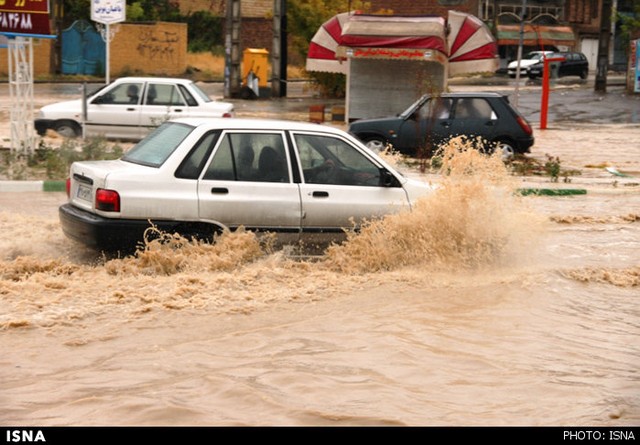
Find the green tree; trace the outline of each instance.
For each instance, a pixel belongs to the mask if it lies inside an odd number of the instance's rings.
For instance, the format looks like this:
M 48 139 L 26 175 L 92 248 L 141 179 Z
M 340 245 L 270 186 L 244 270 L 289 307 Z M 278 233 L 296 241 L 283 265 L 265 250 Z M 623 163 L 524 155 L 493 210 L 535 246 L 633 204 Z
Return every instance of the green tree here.
M 626 12 L 616 11 L 616 16 L 620 23 L 621 37 L 626 41 L 636 38 L 640 35 L 640 2 L 635 2 L 633 6 L 633 12 Z
M 340 13 L 347 12 L 350 5 L 352 10 L 370 11 L 370 3 L 359 0 L 348 2 L 344 0 L 287 0 L 287 17 L 288 45 L 292 53 L 292 59 L 302 61 L 306 59 L 311 40 L 323 23 Z M 345 75 L 336 73 L 309 72 L 308 75 L 316 81 L 324 95 L 342 97 L 345 92 Z

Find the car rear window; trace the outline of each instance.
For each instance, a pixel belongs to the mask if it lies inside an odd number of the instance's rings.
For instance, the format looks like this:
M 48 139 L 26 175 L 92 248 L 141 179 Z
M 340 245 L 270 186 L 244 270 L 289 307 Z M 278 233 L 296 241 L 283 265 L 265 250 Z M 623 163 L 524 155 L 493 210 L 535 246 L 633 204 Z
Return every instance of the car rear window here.
M 172 122 L 168 122 L 161 125 L 144 139 L 137 144 L 121 158 L 122 160 L 138 164 L 154 167 L 160 167 L 191 132 L 193 127 L 185 124 Z

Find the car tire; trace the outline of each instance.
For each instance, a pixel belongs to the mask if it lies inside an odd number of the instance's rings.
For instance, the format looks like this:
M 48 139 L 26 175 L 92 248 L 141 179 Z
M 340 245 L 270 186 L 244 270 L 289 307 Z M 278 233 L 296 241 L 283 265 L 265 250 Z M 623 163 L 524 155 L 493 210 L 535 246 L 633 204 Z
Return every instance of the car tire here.
M 386 140 L 381 137 L 371 137 L 364 140 L 364 145 L 373 151 L 377 153 L 383 152 L 386 148 L 388 144 Z
M 589 70 L 585 69 L 580 73 L 580 78 L 584 80 L 586 80 L 588 76 L 588 71 Z
M 496 142 L 494 150 L 499 152 L 501 156 L 502 160 L 506 162 L 511 160 L 515 157 L 516 151 L 516 147 L 514 143 L 509 140 L 505 139 L 501 139 Z
M 73 138 L 77 137 L 81 135 L 81 127 L 77 122 L 69 120 L 63 120 L 55 122 L 53 129 L 59 134 L 64 137 Z

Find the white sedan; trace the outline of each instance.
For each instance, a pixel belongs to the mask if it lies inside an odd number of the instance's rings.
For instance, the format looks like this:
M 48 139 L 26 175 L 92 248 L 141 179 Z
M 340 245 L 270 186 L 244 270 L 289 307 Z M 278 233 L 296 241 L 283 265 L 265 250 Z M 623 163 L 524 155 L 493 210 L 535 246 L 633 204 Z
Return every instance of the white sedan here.
M 553 51 L 532 51 L 524 56 L 520 61 L 520 76 L 523 77 L 527 76 L 529 72 L 529 68 L 543 60 L 547 56 L 553 53 Z M 509 77 L 515 78 L 518 72 L 518 61 L 516 60 L 509 63 L 507 69 Z
M 57 103 L 45 106 L 41 109 L 34 123 L 38 134 L 44 135 L 49 128 L 66 137 L 76 137 L 83 134 L 83 126 L 85 136 L 100 136 L 112 139 L 139 140 L 163 122 L 173 118 L 186 117 L 234 117 L 234 104 L 213 100 L 193 82 L 189 80 L 176 78 L 126 77 L 118 79 L 89 96 L 84 107 L 81 99 Z
M 166 232 L 211 239 L 214 233 L 244 227 L 251 231 L 276 233 L 281 244 L 302 241 L 324 242 L 338 240 L 344 235 L 344 230 L 364 220 L 411 208 L 415 200 L 433 190 L 431 185 L 405 177 L 346 132 L 329 126 L 297 122 L 245 119 L 180 119 L 164 123 L 118 160 L 76 162 L 71 166 L 68 187 L 69 201 L 58 209 L 62 228 L 67 236 L 99 250 L 108 251 L 133 250 L 151 223 Z

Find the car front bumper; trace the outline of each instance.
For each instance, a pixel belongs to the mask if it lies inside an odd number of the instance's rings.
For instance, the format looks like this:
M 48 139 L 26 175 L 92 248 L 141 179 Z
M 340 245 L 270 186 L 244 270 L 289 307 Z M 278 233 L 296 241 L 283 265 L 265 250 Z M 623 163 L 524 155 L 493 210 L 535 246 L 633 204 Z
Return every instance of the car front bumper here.
M 48 119 L 35 119 L 34 122 L 34 126 L 38 135 L 43 136 L 46 134 L 47 130 L 48 130 L 53 128 L 54 120 Z

